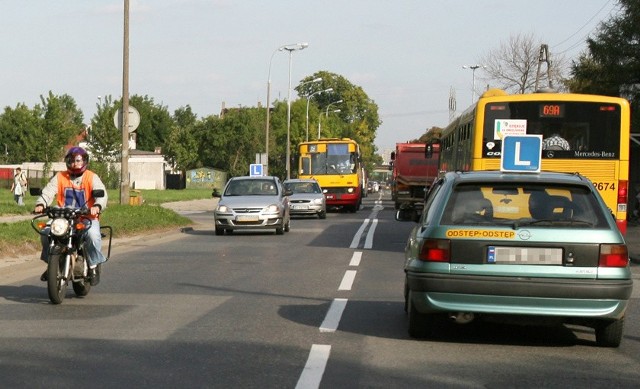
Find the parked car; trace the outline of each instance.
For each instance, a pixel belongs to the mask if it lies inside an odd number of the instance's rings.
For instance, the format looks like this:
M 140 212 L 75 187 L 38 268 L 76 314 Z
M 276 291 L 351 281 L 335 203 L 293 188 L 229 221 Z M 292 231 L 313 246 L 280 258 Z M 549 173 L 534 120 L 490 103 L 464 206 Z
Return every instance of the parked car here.
M 244 176 L 231 178 L 225 186 L 221 195 L 214 190 L 213 197 L 221 197 L 214 213 L 215 235 L 222 235 L 226 232 L 230 234 L 235 230 L 260 229 L 274 229 L 279 236 L 290 230 L 290 214 L 288 197 L 293 193 L 285 190 L 277 177 L 267 176 Z
M 577 174 L 479 172 L 448 173 L 436 182 L 428 194 L 422 215 L 409 237 L 405 252 L 405 306 L 409 319 L 409 334 L 413 337 L 435 336 L 445 319 L 462 324 L 477 319 L 514 321 L 519 323 L 572 324 L 594 328 L 596 345 L 618 347 L 622 339 L 625 315 L 633 284 L 631 276 L 627 246 L 610 212 L 594 186 L 587 178 Z M 401 209 L 397 213 L 397 220 L 412 220 L 414 215 Z
M 326 199 L 318 182 L 314 179 L 290 179 L 283 182 L 285 190 L 289 190 L 293 193 L 289 197 L 289 206 L 291 215 L 306 215 L 317 216 L 321 219 L 326 219 Z

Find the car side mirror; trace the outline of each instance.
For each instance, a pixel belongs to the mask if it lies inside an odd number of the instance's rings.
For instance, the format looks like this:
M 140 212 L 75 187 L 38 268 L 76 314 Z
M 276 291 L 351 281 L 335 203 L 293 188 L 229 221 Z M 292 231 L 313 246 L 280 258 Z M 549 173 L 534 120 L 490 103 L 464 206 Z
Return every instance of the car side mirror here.
M 220 198 L 221 196 L 221 195 L 218 189 L 216 188 L 214 188 L 212 192 L 212 197 L 215 198 Z

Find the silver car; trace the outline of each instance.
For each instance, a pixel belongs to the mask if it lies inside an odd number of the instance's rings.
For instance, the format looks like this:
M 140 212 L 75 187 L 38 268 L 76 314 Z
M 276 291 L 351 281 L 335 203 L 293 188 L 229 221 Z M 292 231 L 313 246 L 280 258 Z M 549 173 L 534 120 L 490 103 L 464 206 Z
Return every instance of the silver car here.
M 290 211 L 292 215 L 304 215 L 317 216 L 321 219 L 326 219 L 326 202 L 325 197 L 319 184 L 315 179 L 290 179 L 284 181 L 285 189 L 290 190 L 293 194 L 289 197 Z
M 269 176 L 244 176 L 232 178 L 228 181 L 221 195 L 214 190 L 213 196 L 221 198 L 214 212 L 215 235 L 223 235 L 225 232 L 229 234 L 236 230 L 273 229 L 279 235 L 290 230 L 289 196 L 291 192 L 285 190 L 277 177 Z

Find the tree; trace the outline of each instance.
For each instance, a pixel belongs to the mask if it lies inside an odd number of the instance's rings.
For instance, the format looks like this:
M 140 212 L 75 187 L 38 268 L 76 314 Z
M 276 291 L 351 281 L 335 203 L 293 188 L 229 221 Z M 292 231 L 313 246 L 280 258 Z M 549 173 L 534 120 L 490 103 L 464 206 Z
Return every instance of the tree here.
M 92 156 L 98 161 L 119 161 L 122 149 L 122 131 L 114 125 L 113 118 L 118 108 L 114 103 L 111 95 L 105 97 L 101 104 L 96 104 L 97 112 L 91 120 L 91 126 L 87 143 Z
M 199 156 L 198 155 L 198 140 L 194 133 L 194 128 L 197 121 L 197 117 L 192 111 L 190 105 L 179 109 L 174 112 L 173 119 L 175 123 L 165 143 L 164 153 L 165 157 L 177 170 L 184 171 L 198 167 Z
M 40 138 L 34 135 L 43 132 L 41 128 L 43 126 L 42 115 L 39 109 L 30 109 L 24 103 L 20 103 L 14 108 L 6 107 L 2 115 L 0 115 L 0 145 L 4 163 L 17 164 L 24 162 L 34 162 L 39 161 L 40 155 Z
M 510 36 L 508 42 L 501 43 L 499 47 L 490 51 L 477 62 L 482 65 L 486 76 L 478 78 L 489 85 L 493 83 L 497 87 L 511 93 L 525 93 L 534 92 L 539 64 L 542 56 L 541 49 L 543 43 L 531 34 L 519 34 Z M 546 58 L 549 62 L 540 68 L 548 71 L 543 72 L 538 80 L 538 87 L 552 84 L 555 89 L 563 89 L 567 65 L 565 58 L 561 55 L 550 55 Z M 550 81 L 548 77 L 549 72 L 552 76 Z
M 631 101 L 632 112 L 637 112 L 640 107 L 640 49 L 638 43 L 640 39 L 640 3 L 635 0 L 617 0 L 621 11 L 609 19 L 601 23 L 595 37 L 587 39 L 587 52 L 581 54 L 577 62 L 573 63 L 571 71 L 573 78 L 569 81 L 569 86 L 572 92 L 590 93 L 624 97 Z M 632 128 L 638 128 L 640 120 L 636 115 L 632 115 Z
M 154 99 L 146 95 L 144 96 L 135 95 L 130 97 L 130 105 L 135 107 L 138 111 L 140 115 L 140 124 L 136 132 L 136 150 L 155 151 L 157 147 L 163 148 L 173 126 L 173 120 L 166 106 L 155 104 Z M 120 101 L 119 105 L 121 108 L 122 104 Z
M 371 164 L 375 158 L 376 150 L 374 143 L 377 130 L 381 123 L 378 113 L 378 106 L 364 91 L 362 87 L 354 85 L 344 77 L 327 71 L 319 71 L 310 76 L 304 78 L 296 89 L 299 95 L 307 96 L 317 91 L 333 88 L 332 92 L 315 94 L 312 99 L 313 103 L 318 107 L 322 128 L 322 137 L 350 137 L 360 144 L 364 164 Z M 327 107 L 331 110 L 336 109 L 341 110 L 327 116 Z M 317 78 L 322 78 L 322 82 L 312 83 L 307 82 Z M 341 100 L 343 101 L 337 104 L 334 103 Z M 310 139 L 315 138 L 310 135 Z
M 68 95 L 56 96 L 50 91 L 47 97 L 40 96 L 42 105 L 43 121 L 43 125 L 35 130 L 42 130 L 38 138 L 42 141 L 39 145 L 40 160 L 45 162 L 45 166 L 50 163 L 62 160 L 65 150 L 65 146 L 72 144 L 76 144 L 80 135 L 86 130 L 83 121 L 83 114 L 77 107 L 74 99 Z

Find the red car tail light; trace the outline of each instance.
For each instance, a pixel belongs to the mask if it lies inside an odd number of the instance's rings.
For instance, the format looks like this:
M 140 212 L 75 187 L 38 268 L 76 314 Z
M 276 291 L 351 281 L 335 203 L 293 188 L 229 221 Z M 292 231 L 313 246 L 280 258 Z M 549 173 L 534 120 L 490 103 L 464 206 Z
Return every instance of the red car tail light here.
M 622 244 L 621 245 L 603 244 L 600 247 L 599 266 L 604 267 L 626 267 L 629 263 L 629 259 L 627 246 Z
M 450 240 L 440 239 L 426 239 L 423 243 L 419 256 L 420 260 L 428 262 L 450 262 Z

